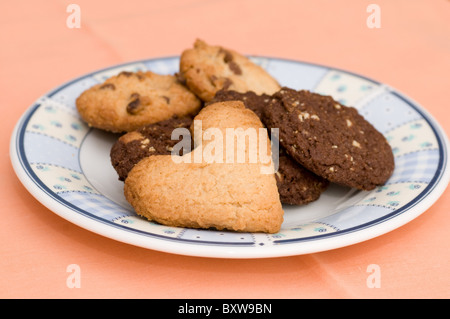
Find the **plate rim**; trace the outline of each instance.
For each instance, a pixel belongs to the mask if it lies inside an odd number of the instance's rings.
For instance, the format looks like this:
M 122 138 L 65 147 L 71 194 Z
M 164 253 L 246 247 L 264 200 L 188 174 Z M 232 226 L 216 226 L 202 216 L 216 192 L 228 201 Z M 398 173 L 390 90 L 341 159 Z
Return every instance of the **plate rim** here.
M 384 217 L 356 227 L 325 236 L 313 236 L 292 241 L 301 246 L 292 244 L 258 247 L 253 244 L 248 246 L 241 246 L 235 245 L 229 246 L 219 243 L 208 245 L 204 242 L 172 241 L 168 238 L 158 238 L 154 235 L 126 227 L 109 221 L 87 216 L 76 209 L 62 203 L 51 191 L 43 189 L 36 182 L 37 177 L 30 176 L 30 172 L 26 170 L 19 154 L 23 147 L 19 142 L 25 131 L 26 124 L 39 105 L 38 101 L 44 97 L 49 97 L 71 84 L 101 72 L 130 65 L 165 60 L 180 59 L 175 55 L 126 62 L 113 65 L 89 72 L 74 78 L 52 89 L 33 102 L 21 116 L 14 127 L 10 140 L 10 158 L 14 171 L 21 182 L 25 187 L 40 203 L 59 216 L 78 226 L 105 237 L 136 246 L 148 249 L 175 254 L 202 257 L 229 258 L 260 258 L 281 257 L 306 254 L 325 251 L 360 243 L 387 233 L 404 225 L 422 214 L 437 201 L 447 187 L 450 180 L 450 171 L 448 163 L 449 141 L 442 127 L 429 112 L 420 104 L 398 90 L 366 76 L 354 72 L 315 63 L 275 57 L 252 55 L 250 57 L 281 61 L 319 67 L 324 69 L 337 71 L 352 75 L 387 87 L 390 93 L 395 94 L 421 115 L 426 120 L 436 137 L 439 145 L 440 160 L 442 169 L 437 171 L 427 187 L 414 198 L 421 198 L 411 206 L 409 202 L 406 206 L 392 212 L 388 218 Z M 309 245 L 301 245 L 307 241 Z M 155 245 L 152 240 L 156 241 Z

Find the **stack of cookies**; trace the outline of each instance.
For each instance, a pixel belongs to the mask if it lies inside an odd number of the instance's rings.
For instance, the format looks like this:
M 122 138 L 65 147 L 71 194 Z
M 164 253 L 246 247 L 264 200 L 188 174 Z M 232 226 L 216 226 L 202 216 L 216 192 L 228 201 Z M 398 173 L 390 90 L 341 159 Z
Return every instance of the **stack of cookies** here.
M 79 113 L 90 126 L 107 131 L 123 133 L 111 149 L 111 162 L 124 186 L 125 196 L 138 214 L 158 223 L 173 226 L 273 233 L 279 231 L 283 220 L 282 204 L 304 205 L 317 200 L 331 182 L 361 190 L 370 190 L 385 183 L 394 170 L 394 161 L 392 151 L 385 138 L 353 108 L 342 105 L 329 96 L 323 96 L 312 92 L 283 87 L 263 69 L 238 52 L 196 40 L 194 47 L 181 52 L 179 73 L 172 75 L 161 75 L 150 72 L 123 72 L 83 92 L 76 102 Z M 279 154 L 269 154 L 278 161 L 276 167 L 271 160 L 272 174 L 255 173 L 268 163 L 208 163 L 189 160 L 205 149 L 206 139 L 200 147 L 193 123 L 201 120 L 209 128 L 215 128 L 222 132 L 229 128 L 279 129 Z M 174 148 L 184 136 L 171 136 L 176 128 L 194 136 L 188 148 L 174 155 Z M 270 133 L 258 141 L 271 138 Z M 174 162 L 173 156 L 179 157 L 180 161 Z M 251 148 L 245 143 L 246 152 Z

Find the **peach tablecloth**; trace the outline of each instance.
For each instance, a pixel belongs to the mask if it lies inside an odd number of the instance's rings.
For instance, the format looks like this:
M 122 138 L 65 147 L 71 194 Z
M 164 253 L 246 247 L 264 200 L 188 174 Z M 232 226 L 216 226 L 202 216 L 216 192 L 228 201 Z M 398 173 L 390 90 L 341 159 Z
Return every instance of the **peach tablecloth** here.
M 56 86 L 85 73 L 119 63 L 156 57 L 177 55 L 199 38 L 249 54 L 279 57 L 327 65 L 361 74 L 392 86 L 420 103 L 437 119 L 448 134 L 450 130 L 450 111 L 448 100 L 450 85 L 450 2 L 446 0 L 347 0 L 343 1 L 325 0 L 229 0 L 125 1 L 50 0 L 46 1 L 0 1 L 0 57 L 1 157 L 0 200 L 1 204 L 0 259 L 0 297 L 5 298 L 450 298 L 450 194 L 448 189 L 437 202 L 423 214 L 403 227 L 371 240 L 340 249 L 307 255 L 253 260 L 219 259 L 182 256 L 139 248 L 100 236 L 74 225 L 51 212 L 30 195 L 13 172 L 9 155 L 9 145 L 12 130 L 19 118 L 36 99 Z M 81 11 L 80 28 L 69 28 L 65 22 L 70 14 L 66 10 L 70 3 L 78 4 Z M 367 8 L 372 2 L 380 8 L 381 28 L 369 28 L 366 22 L 369 15 Z M 67 266 L 77 264 L 81 271 L 81 288 L 69 288 Z M 371 265 L 378 265 L 381 286 L 372 288 L 367 283 Z

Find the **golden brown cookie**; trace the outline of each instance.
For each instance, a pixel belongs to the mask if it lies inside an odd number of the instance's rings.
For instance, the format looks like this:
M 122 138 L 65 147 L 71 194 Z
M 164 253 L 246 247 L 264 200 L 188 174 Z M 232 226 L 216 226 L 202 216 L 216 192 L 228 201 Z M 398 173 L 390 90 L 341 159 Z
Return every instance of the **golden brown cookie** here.
M 195 228 L 214 228 L 220 230 L 224 229 L 238 231 L 275 233 L 280 229 L 283 219 L 283 212 L 278 192 L 272 163 L 266 164 L 262 161 L 251 161 L 226 163 L 212 162 L 205 160 L 206 147 L 210 147 L 212 140 L 207 140 L 188 154 L 174 158 L 168 155 L 155 155 L 141 160 L 129 173 L 125 183 L 124 192 L 126 198 L 139 215 L 165 225 Z M 263 125 L 257 116 L 250 110 L 246 109 L 242 102 L 230 101 L 232 102 L 221 102 L 207 106 L 194 119 L 194 124 L 202 120 L 201 130 L 195 131 L 206 134 L 210 128 L 221 132 L 225 135 L 226 128 L 243 128 L 259 130 Z M 247 155 L 253 153 L 248 142 L 243 150 Z M 272 166 L 272 174 L 262 173 L 263 169 Z M 271 152 L 267 134 L 262 137 L 269 146 L 268 151 Z M 263 149 L 257 148 L 258 154 Z M 224 142 L 225 147 L 230 145 Z M 201 161 L 195 160 L 202 157 Z
M 130 72 L 123 72 L 106 80 L 104 83 L 95 85 L 81 94 L 76 101 L 77 108 L 81 116 L 90 126 L 113 132 L 127 132 L 135 130 L 142 126 L 171 118 L 175 116 L 195 115 L 201 107 L 201 101 L 183 85 L 179 83 L 175 75 L 161 75 L 149 71 L 145 72 L 139 71 L 134 73 Z
M 197 40 L 193 48 L 183 51 L 180 60 L 180 75 L 184 79 L 187 86 L 199 97 L 204 101 L 210 101 L 218 90 L 227 89 L 243 92 L 252 91 L 258 94 L 272 94 L 279 90 L 280 86 L 276 80 L 262 68 L 254 63 L 246 57 L 232 50 L 226 49 L 220 46 L 215 46 L 209 45 L 201 40 Z

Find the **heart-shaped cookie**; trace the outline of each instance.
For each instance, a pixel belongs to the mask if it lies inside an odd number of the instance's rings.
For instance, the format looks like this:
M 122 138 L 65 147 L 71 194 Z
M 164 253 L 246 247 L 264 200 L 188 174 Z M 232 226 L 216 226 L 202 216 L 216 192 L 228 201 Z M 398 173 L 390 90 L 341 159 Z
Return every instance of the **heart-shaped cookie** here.
M 211 104 L 204 108 L 195 118 L 190 131 L 194 131 L 194 139 L 196 146 L 193 151 L 182 156 L 172 155 L 156 155 L 141 160 L 130 172 L 124 184 L 124 192 L 126 198 L 138 214 L 148 219 L 165 225 L 194 228 L 214 228 L 220 230 L 224 229 L 238 231 L 275 233 L 279 230 L 283 221 L 283 213 L 271 159 L 270 143 L 267 132 L 256 114 L 246 108 L 242 102 L 232 101 Z M 242 143 L 237 142 L 239 133 L 246 132 Z M 251 135 L 253 129 L 257 135 Z M 234 152 L 229 152 L 232 146 Z M 230 132 L 238 133 L 233 136 Z

